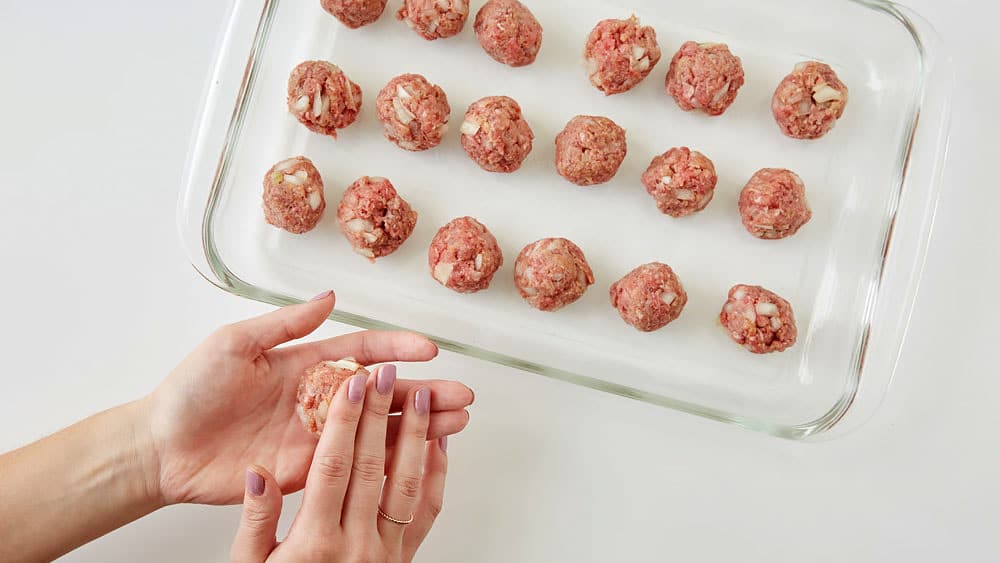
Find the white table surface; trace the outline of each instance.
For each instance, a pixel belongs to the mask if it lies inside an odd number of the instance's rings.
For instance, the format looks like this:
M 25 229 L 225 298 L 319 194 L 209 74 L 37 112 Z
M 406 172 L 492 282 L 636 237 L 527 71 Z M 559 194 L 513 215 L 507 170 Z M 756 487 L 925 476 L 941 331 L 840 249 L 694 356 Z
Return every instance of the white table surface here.
M 795 443 L 445 353 L 430 366 L 404 366 L 403 375 L 457 377 L 477 390 L 470 428 L 452 441 L 447 507 L 417 560 L 442 563 L 590 561 L 995 561 L 1000 555 L 1000 455 L 995 432 L 1000 423 L 1000 364 L 994 354 L 998 332 L 996 279 L 1000 279 L 997 173 L 1000 77 L 993 2 L 910 0 L 910 5 L 933 21 L 953 51 L 958 77 L 950 158 L 926 273 L 896 378 L 882 406 L 866 425 L 842 438 L 818 443 Z M 0 190 L 0 292 L 4 297 L 0 342 L 3 357 L 0 450 L 12 449 L 101 409 L 147 393 L 200 338 L 221 323 L 264 312 L 268 307 L 224 294 L 195 275 L 180 247 L 175 226 L 175 203 L 193 121 L 225 8 L 223 0 L 44 2 L 0 1 Z M 78 550 L 66 561 L 224 561 L 240 509 L 181 506 L 164 510 Z M 327 336 L 350 329 L 329 322 L 320 332 Z M 298 496 L 286 500 L 286 515 L 297 505 Z

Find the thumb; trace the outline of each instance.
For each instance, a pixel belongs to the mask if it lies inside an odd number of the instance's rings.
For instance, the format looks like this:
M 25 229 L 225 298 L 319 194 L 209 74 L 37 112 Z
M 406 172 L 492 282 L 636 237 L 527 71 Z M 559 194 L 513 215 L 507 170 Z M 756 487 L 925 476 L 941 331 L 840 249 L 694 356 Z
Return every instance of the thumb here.
M 236 323 L 226 327 L 231 338 L 229 346 L 237 348 L 251 358 L 281 344 L 304 337 L 316 330 L 328 317 L 334 307 L 335 297 L 331 290 L 318 295 L 309 302 L 284 307 L 263 315 Z
M 246 484 L 242 517 L 237 533 L 231 548 L 231 561 L 235 563 L 257 563 L 265 561 L 276 545 L 276 533 L 282 505 L 282 494 L 273 475 L 265 469 L 258 466 L 252 466 L 246 470 Z

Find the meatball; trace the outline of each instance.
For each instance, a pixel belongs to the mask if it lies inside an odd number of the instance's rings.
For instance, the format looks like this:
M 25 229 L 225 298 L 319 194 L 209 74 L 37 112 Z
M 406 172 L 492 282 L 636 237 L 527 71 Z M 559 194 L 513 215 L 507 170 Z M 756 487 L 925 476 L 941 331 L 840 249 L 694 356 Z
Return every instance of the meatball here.
M 321 5 L 324 10 L 334 16 L 349 28 L 354 29 L 370 24 L 378 20 L 382 14 L 388 0 L 321 0 Z
M 341 69 L 334 64 L 324 61 L 305 61 L 294 68 L 289 77 L 287 103 L 289 111 L 304 125 L 313 132 L 337 138 L 336 130 L 347 127 L 355 121 L 361 108 L 362 94 L 360 87 L 348 79 Z
M 848 89 L 829 65 L 813 61 L 798 63 L 792 72 L 781 81 L 772 98 L 771 108 L 776 122 L 785 135 L 798 139 L 817 139 L 829 132 L 843 114 L 848 100 Z
M 364 176 L 356 181 L 346 190 L 338 208 L 338 221 L 342 231 L 355 251 L 373 262 L 378 258 L 386 256 L 397 250 L 413 232 L 418 216 L 408 203 L 400 197 L 391 182 L 385 178 Z
M 496 271 L 503 265 L 503 255 L 496 239 L 484 225 L 472 217 L 462 217 L 453 220 L 441 228 L 434 237 L 429 248 L 428 261 L 432 277 L 442 285 L 459 293 L 472 293 L 488 288 Z
M 492 172 L 510 173 L 518 170 L 532 149 L 533 132 L 525 119 L 517 102 L 507 96 L 490 96 L 473 103 L 468 109 L 461 127 L 461 143 L 467 154 L 483 169 Z
M 720 321 L 733 340 L 753 353 L 759 354 L 782 351 L 792 346 L 797 339 L 797 330 L 792 308 L 788 301 L 763 287 L 738 284 L 732 287 L 720 314 Z
M 541 25 L 529 9 L 517 0 L 490 0 L 478 11 L 474 24 L 474 29 L 480 44 L 489 55 L 498 62 L 514 67 L 526 66 L 533 63 L 541 46 L 543 32 Z
M 263 182 L 263 208 L 266 221 L 274 226 L 295 234 L 301 234 L 312 230 L 320 220 L 326 207 L 322 177 L 311 161 L 302 155 L 281 161 L 275 165 L 265 174 Z
M 442 137 L 446 133 L 451 109 L 444 91 L 419 74 L 403 74 L 392 79 L 380 92 L 376 101 L 378 119 L 382 122 L 384 136 L 399 147 L 411 151 L 420 151 L 432 148 L 440 144 Z
M 584 52 L 588 76 L 592 84 L 607 95 L 622 93 L 632 89 L 648 75 L 661 58 L 661 51 L 657 42 L 655 29 L 648 26 L 641 26 L 639 20 L 633 15 L 628 20 L 607 19 L 598 23 L 589 35 Z
M 580 115 L 570 120 L 564 129 L 556 138 L 556 167 L 559 174 L 574 184 L 585 186 L 607 182 L 615 176 L 627 153 L 626 132 L 612 120 L 605 117 Z
M 459 33 L 462 29 L 469 13 L 468 0 L 404 0 L 403 4 L 398 11 L 396 16 L 398 20 L 405 20 L 405 23 L 426 40 L 432 40 L 451 37 Z
M 296 411 L 306 430 L 318 437 L 321 433 L 325 424 L 329 408 L 340 386 L 355 375 L 359 374 L 367 376 L 371 373 L 353 359 L 349 357 L 338 361 L 324 361 L 309 368 L 303 373 L 298 386 Z
M 793 235 L 811 219 L 812 214 L 805 193 L 804 183 L 798 175 L 787 169 L 764 168 L 760 170 L 750 179 L 741 192 L 738 205 L 743 224 L 749 233 L 761 239 L 780 239 Z
M 736 99 L 738 91 L 744 84 L 744 72 L 740 58 L 732 54 L 727 45 L 715 43 L 698 43 L 690 41 L 684 43 L 672 59 L 665 83 L 667 92 L 673 97 L 678 105 L 685 111 L 700 110 L 709 115 L 716 116 L 723 114 Z
M 595 281 L 593 273 L 580 248 L 565 238 L 545 238 L 528 245 L 520 252 L 515 264 L 515 283 L 521 296 L 532 306 L 542 311 L 555 311 L 578 300 Z
M 647 191 L 654 199 L 658 208 L 662 213 L 675 217 L 681 217 L 693 214 L 705 208 L 713 198 L 717 180 L 716 172 L 712 161 L 701 153 L 684 147 L 670 149 L 661 155 L 656 156 L 642 176 L 642 181 Z
M 687 294 L 673 270 L 667 265 L 657 261 L 637 267 L 610 287 L 610 298 L 612 306 L 616 308 L 624 321 L 643 332 L 651 332 L 661 328 L 678 318 L 687 302 Z

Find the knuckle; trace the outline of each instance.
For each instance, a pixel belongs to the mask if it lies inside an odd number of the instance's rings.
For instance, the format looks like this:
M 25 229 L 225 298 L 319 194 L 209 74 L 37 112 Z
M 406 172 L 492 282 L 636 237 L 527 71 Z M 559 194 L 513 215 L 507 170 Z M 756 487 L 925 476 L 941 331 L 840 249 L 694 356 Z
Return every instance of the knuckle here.
M 391 407 L 390 400 L 379 398 L 370 402 L 366 402 L 365 408 L 367 414 L 371 417 L 375 417 L 384 418 L 388 416 Z
M 435 520 L 440 515 L 443 510 L 443 498 L 436 498 L 429 501 L 427 507 L 427 511 L 431 519 L 431 520 Z
M 334 480 L 344 479 L 350 475 L 352 464 L 350 460 L 346 455 L 339 453 L 332 453 L 330 454 L 317 455 L 314 461 L 316 468 L 320 475 L 327 479 Z
M 333 418 L 335 424 L 341 426 L 357 427 L 360 419 L 360 414 L 356 409 L 344 408 L 338 408 L 338 401 L 334 401 L 334 404 L 331 408 L 332 412 L 330 414 Z
M 426 424 L 420 424 L 410 428 L 407 432 L 408 437 L 413 440 L 417 442 L 423 443 L 427 440 L 428 428 Z
M 271 514 L 261 507 L 252 507 L 246 509 L 244 513 L 244 522 L 247 528 L 252 532 L 258 531 L 266 526 L 271 520 Z
M 384 476 L 384 458 L 378 455 L 368 454 L 359 454 L 355 459 L 353 465 L 353 471 L 355 476 L 361 481 L 365 483 L 380 483 Z
M 409 499 L 416 499 L 419 495 L 422 483 L 420 478 L 410 475 L 399 477 L 395 482 L 395 489 L 402 497 Z

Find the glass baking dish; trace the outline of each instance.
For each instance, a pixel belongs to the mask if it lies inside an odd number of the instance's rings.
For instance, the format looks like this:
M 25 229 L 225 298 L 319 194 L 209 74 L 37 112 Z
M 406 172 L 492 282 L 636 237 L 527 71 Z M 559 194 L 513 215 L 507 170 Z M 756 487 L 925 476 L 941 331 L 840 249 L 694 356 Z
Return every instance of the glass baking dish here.
M 928 24 L 909 10 L 887 1 L 773 0 L 751 3 L 710 0 L 664 4 L 659 0 L 527 0 L 546 32 L 536 64 L 515 70 L 494 62 L 480 49 L 469 24 L 458 37 L 427 43 L 392 17 L 399 0 L 373 25 L 352 32 L 324 13 L 315 0 L 236 0 L 224 31 L 193 142 L 178 213 L 182 238 L 198 271 L 212 283 L 235 294 L 278 305 L 298 302 L 330 286 L 338 291 L 338 308 L 330 318 L 365 328 L 404 328 L 428 334 L 446 349 L 531 372 L 789 438 L 836 435 L 865 419 L 882 399 L 892 377 L 917 288 L 938 196 L 946 143 L 952 75 L 938 38 Z M 535 149 L 519 172 L 508 175 L 484 173 L 463 153 L 455 126 L 438 149 L 407 154 L 384 140 L 374 114 L 374 95 L 392 76 L 416 71 L 446 89 L 456 123 L 469 103 L 485 95 L 506 94 L 518 99 L 536 135 Z M 415 233 L 399 252 L 373 265 L 352 252 L 337 228 L 334 209 L 345 187 L 362 175 L 387 176 L 421 215 Z M 664 57 L 649 78 L 628 94 L 606 97 L 588 84 L 582 64 L 582 42 L 597 20 L 634 14 L 657 30 Z M 687 39 L 727 43 L 743 60 L 748 80 L 733 107 L 718 119 L 681 111 L 663 90 L 663 79 L 673 52 Z M 826 138 L 810 142 L 787 139 L 778 130 L 768 109 L 772 90 L 797 61 L 814 58 L 831 64 L 852 91 L 846 114 Z M 519 299 L 512 280 L 513 261 L 522 246 L 544 236 L 566 236 L 583 247 L 598 281 L 579 302 L 557 313 L 536 312 Z M 364 91 L 363 115 L 336 140 L 310 133 L 285 111 L 285 85 L 290 68 L 305 59 L 327 59 L 340 66 Z M 492 229 L 507 259 L 489 291 L 463 296 L 440 287 L 428 274 L 426 247 L 439 226 L 462 214 L 476 216 Z M 740 189 L 756 169 L 767 166 L 792 168 L 804 178 L 815 217 L 797 236 L 781 241 L 756 240 L 743 231 L 735 205 Z M 731 342 L 716 318 L 730 286 L 738 282 L 764 285 L 791 300 L 800 328 L 799 342 L 785 353 L 756 357 Z M 573 186 L 555 174 L 553 138 L 575 114 L 608 115 L 628 130 L 629 155 L 613 182 L 586 190 Z M 702 213 L 679 221 L 660 214 L 638 180 L 653 155 L 682 144 L 702 151 L 715 161 L 720 179 L 714 202 Z M 317 229 L 295 237 L 266 225 L 261 210 L 261 177 L 274 162 L 298 153 L 310 156 L 323 174 L 329 208 Z M 609 305 L 608 286 L 635 266 L 655 259 L 671 264 L 686 286 L 690 300 L 681 318 L 658 332 L 643 334 L 625 325 Z

